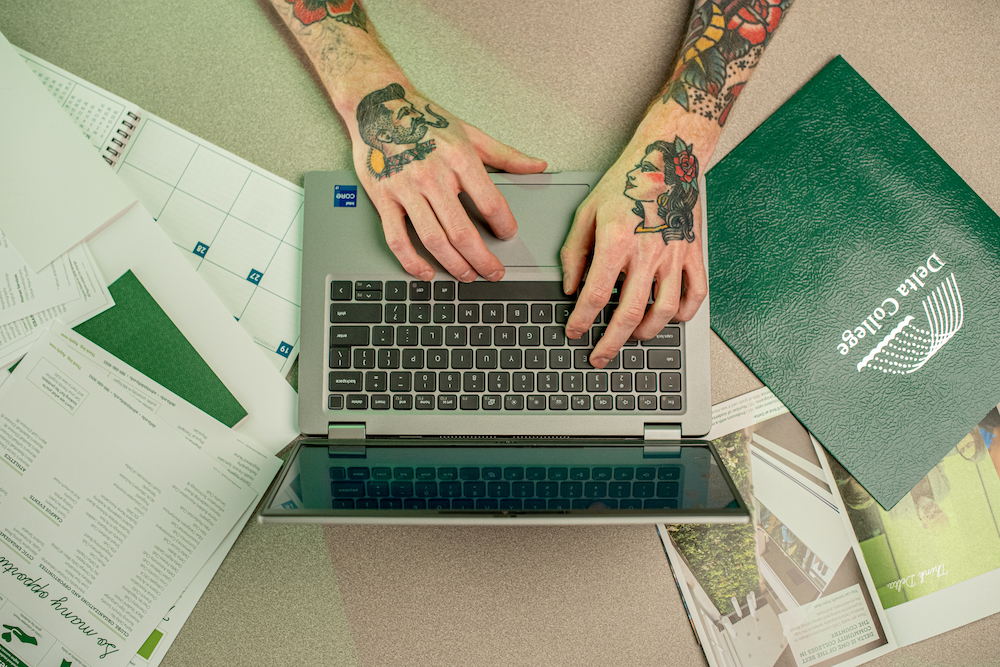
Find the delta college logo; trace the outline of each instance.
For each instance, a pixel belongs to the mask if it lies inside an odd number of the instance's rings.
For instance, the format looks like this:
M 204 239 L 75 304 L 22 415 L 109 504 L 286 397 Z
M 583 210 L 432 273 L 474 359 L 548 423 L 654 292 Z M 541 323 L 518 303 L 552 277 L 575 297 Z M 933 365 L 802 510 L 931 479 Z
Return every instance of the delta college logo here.
M 927 279 L 941 271 L 945 264 L 935 252 L 895 289 L 900 297 L 907 297 L 926 289 L 931 289 L 918 304 L 904 302 L 894 296 L 887 298 L 858 326 L 844 331 L 837 349 L 844 357 L 867 336 L 874 337 L 896 316 L 903 318 L 856 364 L 859 373 L 865 368 L 887 374 L 910 374 L 922 368 L 963 326 L 964 312 L 961 295 L 954 272 L 932 287 Z M 912 306 L 917 314 L 905 313 L 904 306 Z

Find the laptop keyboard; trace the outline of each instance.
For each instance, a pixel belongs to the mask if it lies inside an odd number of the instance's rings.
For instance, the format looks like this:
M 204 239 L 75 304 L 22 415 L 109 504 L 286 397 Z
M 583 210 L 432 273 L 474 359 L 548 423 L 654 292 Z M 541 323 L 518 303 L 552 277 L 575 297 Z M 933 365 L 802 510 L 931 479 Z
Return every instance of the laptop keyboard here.
M 643 509 L 677 508 L 679 504 L 682 466 L 678 465 L 598 467 L 540 466 L 387 467 L 335 466 L 329 467 L 332 509 L 499 510 Z
M 331 410 L 547 411 L 551 413 L 598 411 L 678 413 L 683 410 L 682 325 L 670 324 L 650 341 L 629 341 L 604 369 L 595 369 L 587 361 L 617 306 L 617 296 L 606 306 L 594 326 L 577 341 L 565 337 L 564 326 L 575 304 L 562 293 L 561 282 L 515 282 L 331 281 L 327 407 Z

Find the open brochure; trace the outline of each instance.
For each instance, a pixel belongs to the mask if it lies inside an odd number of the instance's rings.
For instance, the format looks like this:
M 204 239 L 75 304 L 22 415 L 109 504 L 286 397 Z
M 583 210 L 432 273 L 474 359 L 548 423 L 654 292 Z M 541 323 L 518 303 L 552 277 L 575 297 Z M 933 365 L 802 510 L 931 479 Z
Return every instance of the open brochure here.
M 995 410 L 891 512 L 885 512 L 820 446 L 766 388 L 715 406 L 710 436 L 752 510 L 750 526 L 659 526 L 660 534 L 693 627 L 711 666 L 858 665 L 905 644 L 917 642 L 1000 610 L 1000 531 L 992 518 L 1000 515 L 1000 482 L 990 454 L 999 451 L 1000 417 Z

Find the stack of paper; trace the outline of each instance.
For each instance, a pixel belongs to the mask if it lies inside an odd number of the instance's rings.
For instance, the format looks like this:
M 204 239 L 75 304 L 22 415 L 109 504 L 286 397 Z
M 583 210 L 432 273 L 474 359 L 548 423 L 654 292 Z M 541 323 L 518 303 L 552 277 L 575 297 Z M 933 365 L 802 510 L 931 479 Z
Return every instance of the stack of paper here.
M 230 430 L 60 324 L 52 324 L 0 390 L 0 457 L 0 543 L 6 547 L 0 557 L 0 592 L 4 624 L 15 639 L 0 645 L 0 658 L 12 664 L 127 665 L 155 631 L 162 618 L 226 539 L 231 541 L 253 511 L 252 501 L 264 490 L 281 463 L 247 440 L 238 440 Z

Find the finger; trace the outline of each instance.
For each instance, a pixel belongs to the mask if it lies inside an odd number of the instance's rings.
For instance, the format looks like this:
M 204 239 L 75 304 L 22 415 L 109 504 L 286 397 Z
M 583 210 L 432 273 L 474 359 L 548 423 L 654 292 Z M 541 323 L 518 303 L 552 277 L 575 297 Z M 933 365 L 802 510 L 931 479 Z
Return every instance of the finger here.
M 677 321 L 687 321 L 693 318 L 708 294 L 708 284 L 706 272 L 703 264 L 699 263 L 694 266 L 685 266 L 684 273 L 684 293 L 680 300 L 676 315 Z
M 409 237 L 404 209 L 396 202 L 376 206 L 381 218 L 386 241 L 390 249 L 407 272 L 420 280 L 429 281 L 434 277 L 433 267 L 417 253 Z
M 652 273 L 633 273 L 626 274 L 619 302 L 603 336 L 590 355 L 590 364 L 598 368 L 603 368 L 631 336 L 635 329 L 645 318 L 652 281 Z
M 610 300 L 621 268 L 621 264 L 611 262 L 608 258 L 606 253 L 602 253 L 599 248 L 595 250 L 594 259 L 583 287 L 580 291 L 576 304 L 566 324 L 566 335 L 571 338 L 578 338 L 589 329 L 602 309 Z
M 649 309 L 642 321 L 635 329 L 633 334 L 636 338 L 645 340 L 651 338 L 661 331 L 670 321 L 677 311 L 680 297 L 680 277 L 679 272 L 672 273 L 669 269 L 665 268 L 657 272 L 656 285 L 656 292 L 653 305 Z
M 452 245 L 472 266 L 478 274 L 492 281 L 500 280 L 504 274 L 504 266 L 496 256 L 488 250 L 478 230 L 470 220 L 467 213 L 455 195 L 446 195 L 442 193 L 431 199 L 431 204 Z
M 469 195 L 478 210 L 498 238 L 505 240 L 512 238 L 517 233 L 517 224 L 511 211 L 506 201 L 496 186 L 481 166 L 474 171 L 468 170 L 460 173 L 461 188 Z
M 567 296 L 576 292 L 583 277 L 589 252 L 594 243 L 596 219 L 592 208 L 585 201 L 577 210 L 568 235 L 560 251 L 560 258 L 563 271 L 563 291 Z
M 528 156 L 510 146 L 500 142 L 473 126 L 463 123 L 466 133 L 483 163 L 510 173 L 521 174 L 543 172 L 548 164 L 543 160 Z
M 463 282 L 469 282 L 475 279 L 477 274 L 472 267 L 452 245 L 448 235 L 442 227 L 431 207 L 421 195 L 412 200 L 403 202 L 412 224 L 425 248 L 432 254 L 451 275 Z

